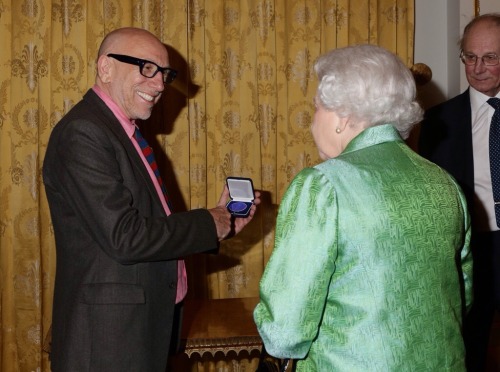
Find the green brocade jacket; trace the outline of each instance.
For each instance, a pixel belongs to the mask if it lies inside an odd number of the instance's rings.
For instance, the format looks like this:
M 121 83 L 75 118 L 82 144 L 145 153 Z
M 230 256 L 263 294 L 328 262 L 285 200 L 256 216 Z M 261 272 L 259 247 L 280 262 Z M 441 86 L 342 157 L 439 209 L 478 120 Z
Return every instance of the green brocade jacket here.
M 469 250 L 470 222 L 463 193 L 453 179 L 442 169 L 419 156 L 406 145 L 392 125 L 383 125 L 366 129 L 349 143 L 343 153 L 314 167 L 302 170 L 291 183 L 281 202 L 276 227 L 275 246 L 260 283 L 260 301 L 254 312 L 254 318 L 267 351 L 276 357 L 297 359 L 297 371 L 385 371 L 464 371 L 464 348 L 461 334 L 462 318 L 471 301 L 472 258 Z

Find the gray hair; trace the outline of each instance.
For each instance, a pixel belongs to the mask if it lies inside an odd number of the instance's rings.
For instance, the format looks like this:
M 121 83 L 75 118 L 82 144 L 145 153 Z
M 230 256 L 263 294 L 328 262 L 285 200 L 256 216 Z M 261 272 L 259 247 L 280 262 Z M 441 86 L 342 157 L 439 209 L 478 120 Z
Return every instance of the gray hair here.
M 317 98 L 324 108 L 334 112 L 341 117 L 350 117 L 355 123 L 366 122 L 367 127 L 385 124 L 392 124 L 404 139 L 408 137 L 413 126 L 422 120 L 423 111 L 416 99 L 416 88 L 414 78 L 410 71 L 396 55 L 381 47 L 370 45 L 358 45 L 333 50 L 319 57 L 314 66 L 319 82 L 317 93 Z

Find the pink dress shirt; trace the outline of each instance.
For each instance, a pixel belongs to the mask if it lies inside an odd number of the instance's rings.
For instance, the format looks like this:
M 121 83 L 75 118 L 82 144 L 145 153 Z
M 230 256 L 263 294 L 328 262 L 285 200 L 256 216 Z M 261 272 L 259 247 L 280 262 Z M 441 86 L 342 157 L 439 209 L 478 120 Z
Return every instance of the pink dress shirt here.
M 171 214 L 171 212 L 168 206 L 163 193 L 154 173 L 136 141 L 132 139 L 136 128 L 135 121 L 129 119 L 110 97 L 100 88 L 95 84 L 92 89 L 104 102 L 117 118 L 133 144 L 144 163 L 153 182 L 167 216 Z M 178 280 L 177 285 L 176 304 L 183 300 L 187 292 L 187 275 L 184 260 L 178 260 Z

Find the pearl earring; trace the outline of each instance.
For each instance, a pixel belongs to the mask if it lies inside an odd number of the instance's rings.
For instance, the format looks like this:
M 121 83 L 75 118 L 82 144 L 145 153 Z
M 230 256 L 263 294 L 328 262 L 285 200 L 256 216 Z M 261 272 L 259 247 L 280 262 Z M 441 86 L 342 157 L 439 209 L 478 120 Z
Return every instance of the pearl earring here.
M 341 130 L 338 126 L 336 129 L 336 133 L 339 134 L 341 133 Z

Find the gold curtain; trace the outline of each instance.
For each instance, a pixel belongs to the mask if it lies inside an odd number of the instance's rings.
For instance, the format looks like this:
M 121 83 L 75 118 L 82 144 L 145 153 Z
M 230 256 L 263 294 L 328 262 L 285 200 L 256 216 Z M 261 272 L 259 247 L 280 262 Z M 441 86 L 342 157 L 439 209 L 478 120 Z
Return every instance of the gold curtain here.
M 199 255 L 188 260 L 190 298 L 252 297 L 258 295 L 258 282 L 273 246 L 273 233 L 276 209 L 287 185 L 300 169 L 316 164 L 319 160 L 309 129 L 314 109 L 313 104 L 316 83 L 312 68 L 315 58 L 329 49 L 360 43 L 378 44 L 396 52 L 410 67 L 413 62 L 414 0 L 150 0 L 71 0 L 59 1 L 37 0 L 0 0 L 0 325 L 0 369 L 4 371 L 50 371 L 47 354 L 42 351 L 43 340 L 50 326 L 55 262 L 54 238 L 40 172 L 46 146 L 52 128 L 94 82 L 96 52 L 102 37 L 114 28 L 125 26 L 143 27 L 153 32 L 169 46 L 172 65 L 180 71 L 180 78 L 166 93 L 147 125 L 146 135 L 164 156 L 159 160 L 178 210 L 215 206 L 227 175 L 251 177 L 256 188 L 263 191 L 263 203 L 257 216 L 244 233 L 224 243 L 219 256 Z

